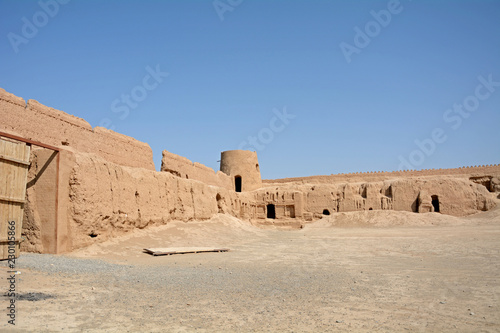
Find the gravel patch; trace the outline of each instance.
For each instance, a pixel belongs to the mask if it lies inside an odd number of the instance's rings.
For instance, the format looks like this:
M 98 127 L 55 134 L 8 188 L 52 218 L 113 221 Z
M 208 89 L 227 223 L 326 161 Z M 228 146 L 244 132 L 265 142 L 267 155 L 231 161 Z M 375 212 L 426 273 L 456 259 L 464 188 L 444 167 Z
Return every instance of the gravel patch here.
M 58 274 L 58 273 L 69 274 L 90 274 L 111 272 L 126 268 L 121 265 L 113 264 L 101 260 L 72 258 L 64 256 L 46 254 L 22 253 L 20 257 L 16 261 L 16 269 L 30 269 L 42 272 Z M 1 261 L 0 266 L 7 266 L 7 261 Z

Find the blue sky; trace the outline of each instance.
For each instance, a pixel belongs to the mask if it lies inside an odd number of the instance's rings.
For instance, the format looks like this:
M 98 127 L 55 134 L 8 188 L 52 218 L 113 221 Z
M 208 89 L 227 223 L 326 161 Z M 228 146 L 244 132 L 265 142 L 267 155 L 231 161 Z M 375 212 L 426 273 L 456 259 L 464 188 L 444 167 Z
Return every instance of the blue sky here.
M 500 162 L 500 1 L 348 1 L 290 0 L 144 1 L 46 0 L 36 1 L 0 0 L 0 87 L 26 99 L 32 99 L 85 119 L 93 126 L 103 125 L 147 143 L 151 146 L 158 169 L 163 148 L 218 170 L 221 151 L 241 148 L 257 150 L 263 179 L 354 172 L 457 167 L 469 165 L 495 164 Z

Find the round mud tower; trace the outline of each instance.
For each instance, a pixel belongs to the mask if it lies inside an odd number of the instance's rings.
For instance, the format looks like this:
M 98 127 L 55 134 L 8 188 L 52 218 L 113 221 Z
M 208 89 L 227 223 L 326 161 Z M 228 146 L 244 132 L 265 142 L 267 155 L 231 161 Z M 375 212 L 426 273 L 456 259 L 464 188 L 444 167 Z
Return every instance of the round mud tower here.
M 241 150 L 233 150 L 229 151 L 221 152 L 221 165 L 220 170 L 226 174 L 232 177 L 234 188 L 236 192 L 251 191 L 262 187 L 262 183 L 259 164 L 256 152 Z

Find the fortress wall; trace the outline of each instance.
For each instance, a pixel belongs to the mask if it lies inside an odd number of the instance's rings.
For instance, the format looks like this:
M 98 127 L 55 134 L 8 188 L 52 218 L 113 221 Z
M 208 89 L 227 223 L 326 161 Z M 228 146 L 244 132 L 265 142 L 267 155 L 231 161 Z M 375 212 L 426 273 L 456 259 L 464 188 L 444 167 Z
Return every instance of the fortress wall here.
M 297 190 L 293 188 L 281 187 L 275 188 L 265 188 L 253 192 L 253 198 L 251 214 L 248 216 L 253 219 L 265 219 L 267 216 L 267 204 L 275 204 L 275 211 L 276 219 L 287 219 L 294 218 L 303 219 L 303 192 Z
M 189 179 L 189 175 L 192 171 L 193 162 L 185 157 L 171 153 L 166 150 L 165 149 L 162 153 L 161 171 L 170 173 L 178 177 L 182 178 Z
M 418 179 L 413 178 L 409 179 L 401 179 L 392 183 L 393 193 L 393 210 L 406 211 L 421 212 L 418 207 L 419 203 L 418 198 L 425 198 L 427 202 L 431 202 L 431 196 L 436 195 L 439 199 L 440 213 L 455 216 L 464 216 L 474 214 L 480 211 L 486 211 L 496 206 L 494 199 L 495 193 L 490 193 L 486 187 L 472 182 L 466 179 L 454 178 L 442 179 L 444 178 L 436 178 Z
M 121 165 L 144 168 L 154 170 L 152 151 L 148 144 L 139 141 L 132 138 L 101 127 L 92 128 L 90 124 L 82 119 L 58 110 L 45 106 L 34 100 L 30 100 L 26 103 L 23 99 L 15 96 L 0 88 L 0 130 L 29 139 L 69 150 L 96 154 L 107 160 Z
M 180 178 L 197 180 L 209 185 L 216 186 L 228 189 L 232 189 L 233 187 L 232 178 L 220 171 L 215 172 L 213 169 L 197 162 L 193 163 L 191 160 L 164 150 L 163 153 L 161 171 L 170 173 Z
M 464 216 L 491 209 L 496 205 L 495 199 L 500 191 L 490 188 L 465 178 L 435 176 L 437 177 L 412 177 L 373 182 L 298 185 L 294 184 L 285 184 L 268 187 L 256 191 L 256 202 L 264 205 L 272 203 L 278 206 L 286 202 L 294 207 L 295 211 L 299 211 L 305 221 L 310 221 L 321 218 L 325 209 L 330 214 L 342 212 L 373 210 L 392 210 L 414 212 L 426 212 L 419 208 L 419 198 L 430 204 L 434 195 L 438 197 L 441 213 L 454 216 Z M 298 199 L 299 197 L 296 193 L 302 194 L 303 202 L 288 199 L 293 193 Z M 277 219 L 287 217 L 276 215 Z
M 28 188 L 27 221 L 22 233 L 28 240 L 22 244 L 23 250 L 47 253 L 58 253 L 71 251 L 124 233 L 137 228 L 165 224 L 172 220 L 206 220 L 218 213 L 229 214 L 239 218 L 250 219 L 272 224 L 293 219 L 299 224 L 321 218 L 324 209 L 328 209 L 330 213 L 369 210 L 387 210 L 418 211 L 417 202 L 423 195 L 429 202 L 432 195 L 438 195 L 442 213 L 457 216 L 467 215 L 492 208 L 496 203 L 491 199 L 498 193 L 490 193 L 485 186 L 467 179 L 450 177 L 408 178 L 367 183 L 311 184 L 307 185 L 285 184 L 244 193 L 236 193 L 233 189 L 214 186 L 192 179 L 187 179 L 169 173 L 118 165 L 93 154 L 64 152 L 61 156 L 62 169 L 59 192 L 60 215 L 57 227 L 45 221 L 53 219 L 51 202 L 46 200 L 55 190 L 51 179 L 53 175 L 53 161 L 42 176 Z M 40 170 L 49 158 L 50 152 L 42 150 L 33 155 L 32 170 Z M 276 223 L 266 219 L 266 206 L 269 202 L 276 205 Z M 185 163 L 187 159 L 178 156 L 176 161 Z M 30 181 L 36 175 L 38 171 L 31 174 Z
M 97 155 L 82 153 L 75 153 L 64 157 L 63 164 L 67 165 L 69 171 L 63 173 L 60 180 L 61 186 L 66 192 L 63 204 L 67 213 L 66 219 L 59 219 L 59 226 L 65 233 L 56 237 L 51 228 L 44 227 L 45 215 L 52 215 L 52 210 L 43 211 L 42 188 L 49 188 L 40 181 L 30 195 L 30 204 L 26 214 L 31 216 L 22 231 L 27 239 L 22 250 L 47 253 L 58 253 L 67 252 L 120 235 L 126 232 L 137 228 L 141 229 L 151 225 L 161 225 L 173 220 L 187 221 L 209 219 L 218 213 L 225 213 L 242 218 L 242 206 L 250 202 L 252 197 L 238 194 L 231 190 L 208 185 L 195 180 L 177 177 L 169 173 L 123 166 L 107 161 Z M 43 154 L 35 158 L 35 165 L 42 166 L 47 157 Z M 61 245 L 56 249 L 53 248 L 55 242 Z M 43 238 L 43 234 L 48 234 L 50 238 Z M 46 174 L 46 179 L 50 178 L 52 174 Z
M 164 224 L 171 220 L 205 220 L 220 212 L 244 218 L 244 207 L 249 205 L 252 197 L 234 193 L 232 179 L 221 172 L 217 172 L 203 165 L 179 156 L 168 160 L 175 161 L 173 169 L 183 173 L 184 179 L 165 172 L 155 172 L 150 146 L 130 137 L 99 127 L 93 128 L 85 120 L 45 106 L 33 100 L 26 102 L 21 98 L 0 89 L 0 130 L 15 135 L 61 148 L 60 157 L 59 187 L 56 186 L 56 154 L 49 150 L 35 148 L 31 156 L 23 232 L 26 241 L 22 243 L 23 251 L 47 253 L 64 253 L 122 233 L 135 228 L 143 228 L 152 224 Z
M 331 184 L 338 183 L 366 182 L 383 181 L 397 178 L 416 177 L 443 176 L 453 176 L 474 177 L 484 175 L 488 175 L 498 177 L 500 176 L 500 164 L 473 166 L 450 169 L 438 169 L 414 170 L 384 172 L 376 171 L 378 172 L 355 173 L 343 174 L 327 175 L 304 177 L 288 178 L 269 180 L 263 180 L 264 186 L 268 186 L 272 184 L 283 184 L 287 183 L 306 184 L 323 184 L 327 183 Z
M 237 169 L 241 161 L 240 154 L 248 156 L 248 152 L 227 152 L 227 167 L 234 171 L 233 177 L 164 150 L 161 172 L 154 171 L 151 149 L 147 144 L 101 127 L 92 128 L 85 120 L 45 106 L 33 100 L 26 101 L 0 89 L 0 130 L 62 148 L 60 156 L 59 186 L 55 184 L 56 162 L 52 151 L 44 149 L 34 149 L 31 156 L 23 230 L 26 241 L 21 244 L 23 251 L 50 253 L 68 252 L 119 235 L 136 228 L 144 228 L 149 225 L 164 224 L 171 220 L 206 220 L 219 213 L 227 214 L 244 219 L 255 219 L 264 224 L 275 224 L 274 220 L 267 220 L 267 204 L 274 204 L 277 225 L 293 219 L 296 224 L 321 218 L 326 208 L 329 213 L 368 210 L 397 210 L 415 212 L 432 211 L 432 195 L 438 195 L 441 213 L 457 216 L 467 215 L 491 209 L 500 193 L 500 165 L 453 169 L 353 174 L 294 178 L 264 181 L 264 187 L 260 187 L 260 172 L 256 155 L 251 157 L 248 170 Z M 250 184 L 259 184 L 257 191 L 235 193 L 234 175 L 240 175 L 251 180 Z M 59 207 L 56 213 L 56 199 Z
M 442 213 L 457 216 L 463 216 L 492 208 L 495 204 L 493 198 L 497 193 L 490 193 L 484 186 L 465 179 L 435 177 L 426 179 L 409 178 L 369 183 L 302 185 L 287 185 L 263 188 L 252 192 L 238 193 L 231 189 L 208 185 L 196 180 L 183 178 L 167 172 L 159 172 L 117 165 L 94 155 L 78 153 L 73 157 L 74 165 L 67 179 L 63 180 L 69 189 L 68 238 L 66 252 L 127 232 L 132 229 L 167 223 L 171 220 L 191 221 L 208 219 L 218 213 L 222 213 L 245 219 L 252 219 L 265 224 L 271 220 L 266 220 L 266 204 L 273 203 L 276 207 L 276 223 L 295 218 L 300 223 L 321 218 L 324 209 L 329 209 L 330 213 L 369 210 L 385 210 L 418 211 L 416 204 L 420 196 L 438 195 Z

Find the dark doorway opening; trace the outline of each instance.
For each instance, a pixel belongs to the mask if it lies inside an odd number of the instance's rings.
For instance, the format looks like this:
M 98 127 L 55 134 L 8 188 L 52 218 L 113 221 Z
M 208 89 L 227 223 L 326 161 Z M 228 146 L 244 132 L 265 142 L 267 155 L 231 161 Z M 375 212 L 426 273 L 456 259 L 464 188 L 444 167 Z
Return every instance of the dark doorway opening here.
M 330 215 L 330 211 L 328 209 L 324 209 L 323 211 L 323 215 Z
M 369 209 L 370 211 L 374 209 L 370 207 Z
M 268 204 L 267 207 L 267 218 L 271 219 L 275 219 L 276 218 L 275 205 L 273 204 Z
M 242 180 L 241 176 L 235 176 L 235 191 L 237 192 L 241 192 L 242 190 Z
M 434 212 L 440 212 L 440 205 L 439 200 L 437 195 L 433 195 L 431 198 L 432 200 L 432 205 L 434 208 Z
M 419 207 L 420 203 L 419 201 L 419 197 L 417 197 L 417 198 L 412 205 L 412 209 L 414 213 L 415 212 L 418 213 L 419 211 Z

